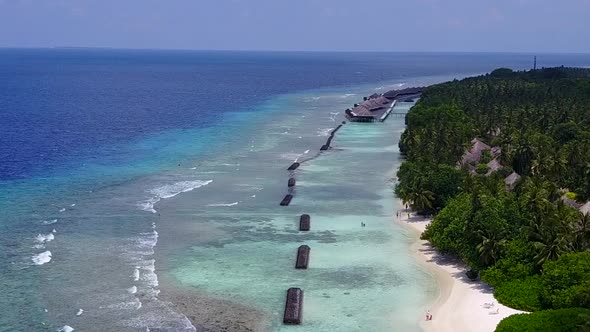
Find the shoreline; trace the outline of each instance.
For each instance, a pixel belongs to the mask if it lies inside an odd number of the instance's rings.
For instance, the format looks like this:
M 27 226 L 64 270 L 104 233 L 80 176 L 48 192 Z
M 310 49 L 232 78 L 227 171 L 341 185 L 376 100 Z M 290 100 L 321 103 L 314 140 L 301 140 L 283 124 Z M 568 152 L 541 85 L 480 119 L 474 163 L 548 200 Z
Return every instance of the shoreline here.
M 422 318 L 420 326 L 424 332 L 493 332 L 500 321 L 508 316 L 524 312 L 507 307 L 497 302 L 493 295 L 493 288 L 480 280 L 472 281 L 465 275 L 465 265 L 456 257 L 439 253 L 428 241 L 419 238 L 431 220 L 403 209 L 402 204 L 398 201 L 401 213 L 399 217 L 394 217 L 395 222 L 401 224 L 412 232 L 416 237 L 410 248 L 411 253 L 420 264 L 424 266 L 436 281 L 439 288 L 439 294 L 433 301 L 429 309 L 433 318 L 429 322 Z M 484 303 L 490 303 L 494 302 L 494 306 L 490 308 L 484 307 Z

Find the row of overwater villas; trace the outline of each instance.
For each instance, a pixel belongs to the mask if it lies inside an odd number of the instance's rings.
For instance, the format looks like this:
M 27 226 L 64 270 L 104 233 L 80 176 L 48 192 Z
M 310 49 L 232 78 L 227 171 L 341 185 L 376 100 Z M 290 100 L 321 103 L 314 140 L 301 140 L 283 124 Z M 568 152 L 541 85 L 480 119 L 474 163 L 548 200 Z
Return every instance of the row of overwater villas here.
M 355 122 L 367 122 L 384 121 L 391 111 L 396 101 L 403 101 L 412 99 L 420 96 L 424 88 L 422 87 L 413 87 L 400 90 L 391 90 L 383 94 L 374 94 L 368 97 L 364 97 L 364 101 L 359 104 L 355 104 L 353 108 L 345 110 L 345 114 L 348 120 Z

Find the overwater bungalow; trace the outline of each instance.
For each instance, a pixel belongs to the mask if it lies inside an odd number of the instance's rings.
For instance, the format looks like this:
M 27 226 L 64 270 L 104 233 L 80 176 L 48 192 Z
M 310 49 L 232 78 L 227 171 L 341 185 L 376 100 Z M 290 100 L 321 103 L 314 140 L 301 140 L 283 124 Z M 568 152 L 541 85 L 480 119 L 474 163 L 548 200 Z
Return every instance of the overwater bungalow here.
M 384 121 L 392 110 L 395 103 L 399 100 L 398 97 L 403 99 L 411 97 L 418 96 L 422 93 L 423 88 L 419 87 L 420 88 L 411 88 L 400 90 L 391 90 L 382 95 L 374 93 L 368 97 L 364 97 L 364 101 L 359 104 L 355 104 L 352 109 L 347 109 L 345 112 L 346 117 L 351 121 L 356 122 L 367 122 Z
M 283 322 L 285 324 L 291 324 L 296 325 L 301 324 L 302 320 L 303 298 L 303 291 L 299 288 L 289 288 L 287 292 Z
M 398 100 L 418 97 L 420 96 L 425 88 L 423 87 L 410 87 L 412 88 L 407 88 L 399 90 L 391 90 L 384 93 L 383 96 L 391 100 L 395 100 L 396 99 Z
M 382 96 L 377 97 L 368 99 L 359 104 L 351 110 L 352 109 L 347 109 L 345 112 L 346 117 L 351 121 L 360 122 L 371 122 L 379 120 L 392 103 L 390 100 Z

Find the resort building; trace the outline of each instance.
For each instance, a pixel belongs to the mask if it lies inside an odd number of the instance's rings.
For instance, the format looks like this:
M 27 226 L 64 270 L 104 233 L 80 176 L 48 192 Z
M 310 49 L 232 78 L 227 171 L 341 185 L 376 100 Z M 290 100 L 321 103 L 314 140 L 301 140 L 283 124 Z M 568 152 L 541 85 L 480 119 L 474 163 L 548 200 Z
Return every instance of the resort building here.
M 491 147 L 478 139 L 474 138 L 471 142 L 471 147 L 463 156 L 461 161 L 461 165 L 464 166 L 472 165 L 473 166 L 479 163 L 482 157 L 483 151 L 491 151 Z
M 348 120 L 355 122 L 368 122 L 383 121 L 390 115 L 397 101 L 404 101 L 410 98 L 414 98 L 419 97 L 423 90 L 423 87 L 417 87 L 400 90 L 392 90 L 387 92 L 382 95 L 375 93 L 368 97 L 364 97 L 364 101 L 359 104 L 355 104 L 353 108 L 345 110 L 345 114 Z
M 508 190 L 513 190 L 517 183 L 521 178 L 521 176 L 515 172 L 513 172 L 507 177 L 506 177 L 504 181 Z
M 477 138 L 474 138 L 471 142 L 471 147 L 465 152 L 457 166 L 467 169 L 472 175 L 476 173 L 477 166 L 481 163 L 485 151 L 489 152 L 489 155 L 492 159 L 485 165 L 489 168 L 486 174 L 488 176 L 504 167 L 500 162 L 499 158 L 501 154 L 501 147 L 491 147 L 483 142 Z
M 495 159 L 494 159 L 488 163 L 487 164 L 488 168 L 488 172 L 486 175 L 488 176 L 492 174 L 492 173 L 501 169 L 504 167 L 498 160 L 496 157 Z
M 424 89 L 423 87 L 411 87 L 413 88 L 408 88 L 400 90 L 391 90 L 383 94 L 383 96 L 391 100 L 395 100 L 404 101 L 406 100 L 420 97 Z

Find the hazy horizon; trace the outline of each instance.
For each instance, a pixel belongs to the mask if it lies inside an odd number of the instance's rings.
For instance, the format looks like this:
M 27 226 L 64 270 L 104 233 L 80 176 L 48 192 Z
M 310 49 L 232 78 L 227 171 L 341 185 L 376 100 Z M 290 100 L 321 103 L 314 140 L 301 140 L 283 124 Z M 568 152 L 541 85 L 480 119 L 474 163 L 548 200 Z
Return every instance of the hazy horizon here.
M 395 51 L 351 50 L 300 50 L 296 49 L 288 50 L 258 49 L 192 49 L 170 48 L 146 48 L 116 47 L 86 46 L 48 46 L 44 47 L 40 46 L 20 47 L 0 46 L 0 50 L 53 50 L 51 49 L 59 50 L 61 49 L 66 50 L 70 49 L 75 50 L 95 50 L 148 51 L 195 52 L 223 52 L 282 53 L 357 53 L 410 54 L 503 54 L 526 55 L 534 56 L 545 55 L 589 55 L 590 51 L 586 52 L 570 52 L 550 51 L 540 52 L 530 51 L 526 52 L 494 51 L 439 51 L 435 50 L 429 51 L 414 51 L 410 50 L 404 51 Z
M 239 0 L 199 1 L 179 0 L 163 3 L 153 0 L 116 2 L 112 0 L 59 0 L 0 0 L 0 48 L 48 48 L 55 47 L 190 50 L 346 52 L 424 52 L 529 53 L 590 53 L 590 25 L 586 17 L 590 10 L 590 0 L 571 0 L 564 4 L 556 4 L 547 0 L 501 0 L 490 4 L 464 0 L 443 1 L 439 0 L 415 0 L 403 2 L 394 2 L 383 0 L 368 0 L 361 3 L 349 0 L 305 0 L 295 3 L 261 0 L 247 1 Z

